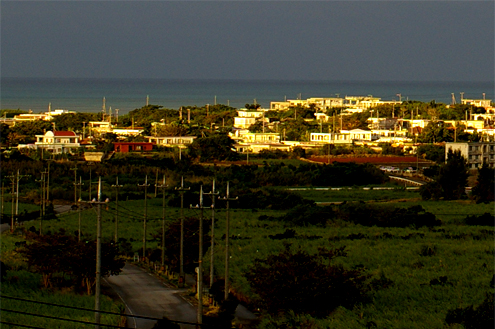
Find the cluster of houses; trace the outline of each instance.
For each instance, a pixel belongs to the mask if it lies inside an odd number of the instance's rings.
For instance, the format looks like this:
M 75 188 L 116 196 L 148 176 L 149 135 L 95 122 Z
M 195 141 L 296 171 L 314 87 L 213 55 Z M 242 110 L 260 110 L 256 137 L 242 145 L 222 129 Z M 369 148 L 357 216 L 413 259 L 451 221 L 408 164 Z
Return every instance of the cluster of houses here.
M 390 143 L 395 146 L 400 145 L 407 145 L 414 149 L 414 141 L 410 136 L 417 136 L 432 120 L 418 119 L 411 115 L 410 119 L 394 117 L 379 117 L 378 113 L 368 119 L 369 130 L 359 129 L 347 130 L 337 129 L 342 120 L 342 116 L 369 110 L 379 105 L 401 105 L 400 101 L 384 101 L 373 96 L 354 97 L 347 96 L 343 98 L 309 98 L 305 100 L 289 100 L 282 102 L 270 102 L 270 109 L 260 109 L 254 110 L 238 109 L 230 136 L 235 142 L 234 149 L 241 153 L 258 153 L 263 150 L 274 150 L 289 151 L 296 146 L 306 149 L 319 148 L 326 144 L 338 144 L 365 145 L 377 147 L 379 143 Z M 48 131 L 43 135 L 36 135 L 36 143 L 27 145 L 19 145 L 19 148 L 44 149 L 56 154 L 71 152 L 81 147 L 91 150 L 94 146 L 91 140 L 94 135 L 113 133 L 122 138 L 141 135 L 144 129 L 135 127 L 120 128 L 107 121 L 89 122 L 87 128 L 88 136 L 85 136 L 86 126 L 82 136 L 70 131 Z M 284 130 L 279 128 L 279 122 L 269 120 L 265 115 L 267 111 L 284 111 L 294 106 L 312 107 L 316 109 L 315 118 L 306 120 L 322 124 L 333 121 L 334 131 L 323 132 L 321 128 L 319 132 L 307 133 L 306 141 L 287 141 Z M 490 106 L 492 100 L 478 99 L 461 99 L 462 104 L 479 106 L 487 109 L 485 114 L 466 114 L 466 119 L 461 121 L 443 121 L 455 128 L 460 125 L 467 127 L 467 132 L 482 134 L 488 140 L 495 140 L 494 122 L 495 118 L 495 108 Z M 155 146 L 159 146 L 185 148 L 195 140 L 196 136 L 146 136 L 147 142 L 131 142 L 121 141 L 114 143 L 114 152 L 149 151 Z M 484 161 L 488 161 L 493 166 L 495 162 L 492 142 L 478 144 L 472 143 L 449 143 L 449 147 L 461 150 L 469 161 L 472 168 L 477 168 Z M 50 120 L 55 116 L 70 112 L 63 110 L 50 111 L 38 114 L 20 114 L 14 117 L 13 121 L 40 120 Z M 331 107 L 343 108 L 338 117 L 326 115 L 323 110 Z M 257 122 L 263 127 L 262 132 L 252 132 L 248 129 Z M 156 122 L 154 127 L 164 123 Z

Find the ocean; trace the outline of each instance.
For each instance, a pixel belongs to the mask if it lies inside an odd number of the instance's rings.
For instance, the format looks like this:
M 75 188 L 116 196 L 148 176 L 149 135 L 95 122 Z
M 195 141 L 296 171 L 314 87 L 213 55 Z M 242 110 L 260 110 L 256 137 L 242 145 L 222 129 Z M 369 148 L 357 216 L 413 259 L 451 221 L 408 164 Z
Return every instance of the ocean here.
M 151 104 L 162 106 L 169 109 L 177 109 L 183 106 L 198 106 L 223 104 L 238 108 L 244 107 L 246 103 L 257 103 L 268 109 L 270 101 L 283 101 L 287 99 L 304 99 L 315 97 L 373 96 L 386 100 L 398 100 L 400 93 L 402 100 L 417 100 L 427 102 L 434 100 L 438 103 L 450 104 L 454 92 L 455 99 L 459 104 L 462 92 L 467 99 L 481 99 L 484 92 L 486 99 L 494 99 L 494 82 L 454 82 L 360 81 L 250 80 L 177 80 L 155 79 L 83 79 L 1 78 L 1 109 L 12 109 L 31 110 L 35 113 L 47 111 L 50 103 L 52 110 L 59 109 L 81 112 L 97 112 L 102 110 L 103 98 L 105 98 L 106 109 L 118 110 L 121 115 L 145 105 L 147 101 Z

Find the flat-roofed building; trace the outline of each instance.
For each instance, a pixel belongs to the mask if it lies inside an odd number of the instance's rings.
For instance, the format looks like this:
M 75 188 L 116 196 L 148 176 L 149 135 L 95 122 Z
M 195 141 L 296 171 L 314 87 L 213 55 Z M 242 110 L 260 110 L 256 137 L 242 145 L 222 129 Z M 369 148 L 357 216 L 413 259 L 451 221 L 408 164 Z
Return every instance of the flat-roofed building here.
M 487 163 L 491 168 L 495 167 L 495 142 L 459 142 L 455 143 L 445 143 L 445 149 L 446 161 L 449 150 L 455 151 L 459 150 L 461 154 L 467 161 L 469 168 L 474 169 L 481 167 L 483 163 Z
M 193 143 L 196 138 L 196 136 L 145 136 L 148 140 L 148 142 L 156 144 L 158 146 L 179 147 L 184 148 L 188 145 Z
M 477 106 L 478 107 L 482 107 L 486 108 L 491 107 L 491 101 L 493 100 L 485 99 L 461 99 L 461 104 Z

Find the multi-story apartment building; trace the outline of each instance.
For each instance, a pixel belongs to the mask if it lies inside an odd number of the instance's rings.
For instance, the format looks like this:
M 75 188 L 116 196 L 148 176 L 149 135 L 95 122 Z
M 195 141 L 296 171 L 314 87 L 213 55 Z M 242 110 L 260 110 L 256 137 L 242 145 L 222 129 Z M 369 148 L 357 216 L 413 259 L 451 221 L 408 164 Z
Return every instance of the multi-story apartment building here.
M 470 169 L 475 169 L 481 167 L 483 163 L 487 163 L 491 168 L 495 167 L 495 142 L 464 142 L 460 143 L 446 143 L 445 145 L 446 159 L 449 150 L 455 151 L 459 150 L 461 154 L 467 161 L 468 165 Z

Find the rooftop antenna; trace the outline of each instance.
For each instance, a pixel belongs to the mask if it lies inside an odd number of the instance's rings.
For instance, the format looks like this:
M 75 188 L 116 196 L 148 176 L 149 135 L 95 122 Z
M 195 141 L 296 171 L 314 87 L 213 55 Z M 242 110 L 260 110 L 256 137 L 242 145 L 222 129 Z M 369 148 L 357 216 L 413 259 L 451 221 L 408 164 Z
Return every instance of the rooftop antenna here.
M 460 92 L 460 97 L 461 103 L 462 103 L 464 92 Z
M 455 105 L 456 103 L 455 94 L 453 93 L 451 94 L 452 98 L 451 105 Z
M 106 100 L 104 96 L 103 99 L 102 108 L 103 118 L 102 116 L 102 121 L 104 121 L 106 113 Z
M 146 100 L 146 106 L 150 105 L 149 104 L 149 95 L 147 95 Z
M 486 94 L 484 93 L 482 93 L 483 97 L 483 100 L 485 100 L 485 98 Z

